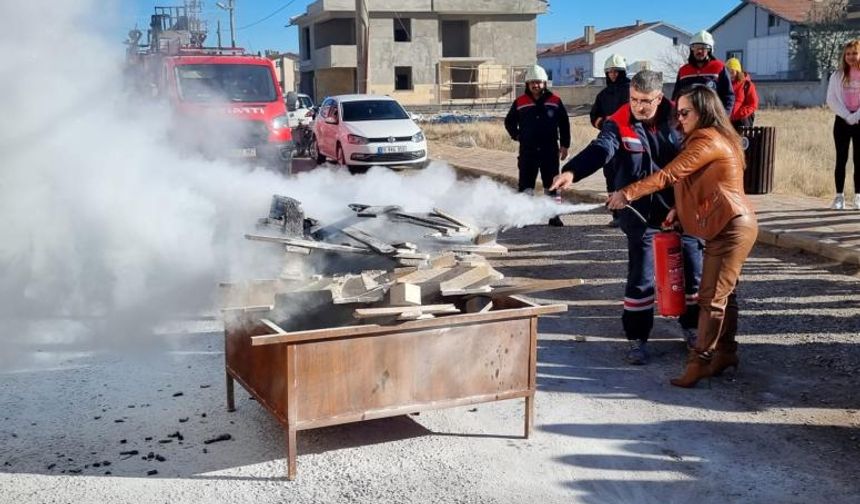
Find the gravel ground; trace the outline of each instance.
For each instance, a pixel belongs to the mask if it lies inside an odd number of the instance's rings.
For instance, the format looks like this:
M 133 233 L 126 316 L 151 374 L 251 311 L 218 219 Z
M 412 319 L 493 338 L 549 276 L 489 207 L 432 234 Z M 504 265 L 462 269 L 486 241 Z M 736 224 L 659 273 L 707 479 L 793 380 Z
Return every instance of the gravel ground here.
M 673 320 L 658 319 L 652 337 L 653 362 L 643 367 L 627 366 L 622 359 L 625 346 L 619 320 L 626 252 L 620 232 L 606 227 L 607 214 L 599 212 L 565 217 L 566 228 L 529 227 L 501 235 L 513 253 L 495 263 L 508 277 L 584 277 L 585 286 L 541 294 L 536 301 L 569 303 L 568 313 L 541 319 L 535 432 L 529 440 L 521 440 L 522 400 L 506 401 L 299 432 L 298 480 L 285 481 L 284 436 L 277 423 L 239 387 L 236 413 L 225 412 L 223 337 L 215 320 L 187 322 L 155 339 L 159 350 L 129 354 L 56 352 L 56 347 L 43 348 L 17 369 L 0 374 L 0 503 L 124 502 L 373 502 L 424 503 L 432 502 L 663 503 L 760 503 L 857 502 L 860 461 L 860 349 L 860 280 L 855 271 L 808 256 L 760 246 L 747 263 L 739 292 L 741 305 L 741 367 L 737 375 L 714 379 L 690 391 L 671 387 L 667 380 L 681 370 L 684 353 L 680 330 Z M 230 440 L 205 443 L 225 433 Z

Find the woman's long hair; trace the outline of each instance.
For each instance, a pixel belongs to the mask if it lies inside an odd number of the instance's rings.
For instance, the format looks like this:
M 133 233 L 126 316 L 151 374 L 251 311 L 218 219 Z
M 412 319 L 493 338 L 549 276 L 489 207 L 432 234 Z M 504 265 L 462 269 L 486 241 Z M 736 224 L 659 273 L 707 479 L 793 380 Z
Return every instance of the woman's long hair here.
M 740 136 L 732 125 L 721 100 L 715 91 L 704 85 L 695 85 L 682 91 L 678 98 L 686 96 L 699 117 L 695 129 L 714 128 L 722 136 L 728 140 L 737 157 L 743 162 L 744 155 Z
M 860 39 L 853 39 L 846 43 L 843 47 L 840 59 L 840 66 L 843 72 L 842 79 L 842 83 L 847 83 L 849 79 L 851 66 L 845 61 L 845 56 L 848 50 L 852 49 L 860 51 Z

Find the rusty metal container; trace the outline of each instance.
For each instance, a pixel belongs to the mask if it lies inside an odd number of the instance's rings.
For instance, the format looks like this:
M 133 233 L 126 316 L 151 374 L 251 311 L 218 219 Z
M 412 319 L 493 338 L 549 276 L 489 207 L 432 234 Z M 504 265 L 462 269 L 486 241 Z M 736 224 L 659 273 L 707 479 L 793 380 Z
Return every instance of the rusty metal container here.
M 493 310 L 384 325 L 370 324 L 306 330 L 286 331 L 269 319 L 273 314 L 271 305 L 225 310 L 225 349 L 228 410 L 234 410 L 234 380 L 243 387 L 280 422 L 286 433 L 289 480 L 296 477 L 296 434 L 301 430 L 442 408 L 509 399 L 524 399 L 523 422 L 524 436 L 528 437 L 533 423 L 536 382 L 537 323 L 539 315 L 566 311 L 566 304 L 542 306 L 512 296 L 493 298 Z

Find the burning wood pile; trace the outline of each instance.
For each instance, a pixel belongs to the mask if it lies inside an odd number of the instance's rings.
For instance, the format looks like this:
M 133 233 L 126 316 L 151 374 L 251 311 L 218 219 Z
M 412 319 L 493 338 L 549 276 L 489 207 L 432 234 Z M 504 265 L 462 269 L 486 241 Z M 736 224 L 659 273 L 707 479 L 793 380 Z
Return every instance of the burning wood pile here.
M 227 309 L 270 310 L 278 314 L 279 324 L 297 330 L 371 322 L 381 324 L 433 318 L 453 314 L 492 311 L 494 298 L 573 286 L 583 282 L 577 279 L 506 282 L 504 275 L 492 267 L 485 257 L 506 254 L 508 249 L 496 243 L 497 229 L 481 229 L 439 208 L 425 214 L 405 212 L 398 206 L 348 205 L 354 214 L 335 223 L 322 225 L 314 219 L 305 217 L 299 201 L 277 195 L 273 198 L 269 216 L 260 220 L 258 228 L 266 232 L 246 235 L 247 239 L 282 244 L 286 255 L 285 266 L 278 280 L 260 281 L 232 291 L 246 294 L 225 300 Z M 328 274 L 305 274 L 327 268 L 334 270 Z M 408 240 L 399 239 L 404 235 L 411 236 Z

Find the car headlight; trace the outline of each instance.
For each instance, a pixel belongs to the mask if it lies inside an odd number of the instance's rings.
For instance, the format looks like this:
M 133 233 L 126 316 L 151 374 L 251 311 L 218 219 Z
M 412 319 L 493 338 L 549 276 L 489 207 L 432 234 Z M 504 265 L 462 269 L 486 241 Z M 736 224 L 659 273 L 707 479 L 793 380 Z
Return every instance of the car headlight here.
M 356 135 L 349 134 L 348 136 L 347 134 L 347 139 L 348 143 L 353 144 L 363 145 L 368 143 L 368 139 L 364 137 Z
M 420 142 L 424 141 L 425 137 L 422 131 L 419 131 L 419 132 L 412 136 L 412 141 L 415 142 Z
M 289 121 L 288 116 L 284 115 L 276 116 L 272 121 L 272 129 L 277 130 L 289 127 Z

